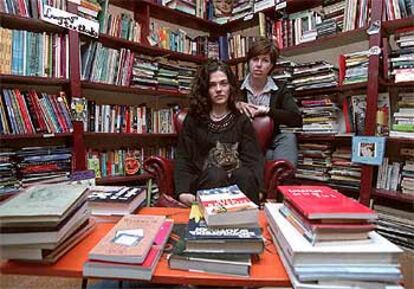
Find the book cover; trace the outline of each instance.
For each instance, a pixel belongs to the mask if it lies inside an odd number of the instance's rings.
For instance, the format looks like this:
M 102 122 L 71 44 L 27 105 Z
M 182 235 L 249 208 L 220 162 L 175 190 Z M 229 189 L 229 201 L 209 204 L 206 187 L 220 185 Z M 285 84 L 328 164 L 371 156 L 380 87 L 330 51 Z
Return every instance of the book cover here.
M 122 218 L 108 233 L 89 253 L 89 259 L 94 260 L 112 262 L 130 263 L 141 264 L 145 259 L 159 231 L 165 220 L 165 216 L 137 215 L 127 215 Z
M 86 191 L 86 186 L 78 185 L 65 185 L 59 184 L 57 185 L 40 185 L 34 186 L 22 192 L 15 197 L 5 202 L 0 205 L 0 218 L 1 222 L 13 221 L 13 219 L 31 218 L 37 216 L 56 217 L 60 217 L 79 199 L 83 196 Z
M 353 136 L 352 141 L 352 162 L 364 164 L 375 165 L 381 165 L 383 161 L 385 149 L 385 137 L 380 137 L 358 136 Z
M 374 211 L 354 200 L 343 195 L 337 191 L 325 186 L 279 186 L 278 188 L 284 196 L 286 201 L 291 204 L 294 208 L 308 219 L 312 220 L 317 219 L 375 219 L 377 215 Z
M 200 204 L 202 208 L 206 209 L 206 212 L 210 214 L 217 214 L 234 211 L 238 211 L 252 209 L 256 209 L 259 207 L 251 201 L 238 187 L 237 185 L 232 185 L 232 186 L 202 190 L 197 191 L 197 197 L 200 201 Z
M 240 228 L 236 227 L 230 228 L 214 228 L 208 227 L 206 221 L 202 216 L 200 217 L 194 216 L 194 214 L 190 213 L 189 221 L 186 227 L 184 239 L 187 240 L 247 240 L 262 239 L 261 231 L 259 227 L 251 228 Z M 191 210 L 197 210 L 198 205 L 193 205 Z

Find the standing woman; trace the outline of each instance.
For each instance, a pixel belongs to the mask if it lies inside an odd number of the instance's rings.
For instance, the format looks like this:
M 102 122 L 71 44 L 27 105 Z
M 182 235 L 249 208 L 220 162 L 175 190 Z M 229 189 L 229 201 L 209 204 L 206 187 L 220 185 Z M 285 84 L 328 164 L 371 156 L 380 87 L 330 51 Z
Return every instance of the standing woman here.
M 283 159 L 290 161 L 296 168 L 297 160 L 297 150 L 296 137 L 294 134 L 286 133 L 281 134 L 279 128 L 281 124 L 291 127 L 301 126 L 302 122 L 300 111 L 285 83 L 275 82 L 270 75 L 276 63 L 278 56 L 278 52 L 272 41 L 266 38 L 259 38 L 248 51 L 247 58 L 249 68 L 249 72 L 241 86 L 242 94 L 242 101 L 237 103 L 238 110 L 251 118 L 258 116 L 268 115 L 274 120 L 275 126 L 272 144 L 266 154 L 266 158 L 270 160 Z
M 176 164 L 174 175 L 176 199 L 188 205 L 195 201 L 196 190 L 227 186 L 236 183 L 242 191 L 255 203 L 259 203 L 259 193 L 263 191 L 263 177 L 264 159 L 255 136 L 255 133 L 249 118 L 238 111 L 235 104 L 240 92 L 235 78 L 228 65 L 220 61 L 212 60 L 199 67 L 192 85 L 190 110 L 184 121 L 182 130 L 180 134 L 176 151 Z

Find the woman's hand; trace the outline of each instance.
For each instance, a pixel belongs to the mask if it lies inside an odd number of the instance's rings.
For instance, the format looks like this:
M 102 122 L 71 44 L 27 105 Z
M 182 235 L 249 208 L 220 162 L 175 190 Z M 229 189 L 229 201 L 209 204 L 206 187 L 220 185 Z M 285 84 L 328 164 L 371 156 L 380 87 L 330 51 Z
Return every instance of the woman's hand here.
M 255 112 L 257 108 L 256 108 L 257 106 L 255 105 L 240 101 L 236 103 L 236 107 L 239 111 L 241 113 L 246 115 L 250 118 L 252 118 L 255 116 Z
M 183 193 L 179 195 L 179 199 L 181 202 L 189 207 L 191 206 L 191 205 L 195 200 L 195 196 L 193 194 L 187 193 Z
M 251 104 L 244 102 L 238 102 L 236 103 L 236 107 L 240 112 L 241 113 L 246 114 L 248 117 L 253 118 L 257 116 L 266 115 L 269 111 L 270 108 L 266 106 L 262 105 L 257 105 Z

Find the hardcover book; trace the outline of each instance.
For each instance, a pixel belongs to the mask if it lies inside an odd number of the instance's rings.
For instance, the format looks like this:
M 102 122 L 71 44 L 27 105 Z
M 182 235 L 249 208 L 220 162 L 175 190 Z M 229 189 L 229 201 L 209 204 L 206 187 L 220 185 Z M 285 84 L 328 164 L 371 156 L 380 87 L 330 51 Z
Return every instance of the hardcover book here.
M 44 221 L 50 222 L 54 221 L 59 222 L 71 208 L 84 197 L 86 197 L 86 186 L 78 185 L 65 185 L 60 184 L 56 185 L 40 185 L 34 186 L 22 192 L 15 197 L 5 202 L 0 205 L 0 216 L 1 226 L 5 226 L 5 223 L 39 222 Z
M 197 197 L 204 217 L 209 227 L 210 226 L 238 226 L 248 224 L 258 224 L 258 206 L 254 203 L 239 189 L 237 185 L 232 185 L 232 186 L 217 188 L 202 190 L 197 191 Z
M 285 202 L 290 204 L 299 212 L 308 219 L 313 220 L 323 219 L 325 220 L 340 219 L 353 220 L 351 219 L 366 220 L 371 220 L 376 218 L 377 214 L 372 210 L 353 199 L 347 197 L 327 186 L 280 186 L 277 188 L 281 191 L 285 198 Z
M 157 233 L 149 251 L 144 260 L 140 264 L 132 263 L 119 263 L 100 261 L 90 259 L 84 264 L 83 271 L 83 276 L 93 277 L 116 278 L 121 278 L 145 280 L 150 280 L 157 264 L 162 254 L 174 225 L 172 219 L 166 219 Z
M 145 259 L 159 231 L 165 220 L 165 216 L 139 215 L 127 215 L 122 218 L 94 248 L 89 252 L 89 259 L 92 260 L 112 262 L 141 264 Z

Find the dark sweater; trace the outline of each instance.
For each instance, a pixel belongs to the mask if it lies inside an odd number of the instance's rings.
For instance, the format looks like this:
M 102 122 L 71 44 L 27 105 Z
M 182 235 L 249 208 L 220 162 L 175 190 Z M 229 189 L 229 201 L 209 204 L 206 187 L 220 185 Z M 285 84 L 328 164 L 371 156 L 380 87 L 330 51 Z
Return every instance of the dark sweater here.
M 279 134 L 279 125 L 282 124 L 291 127 L 302 126 L 302 121 L 301 114 L 297 105 L 293 99 L 292 93 L 287 87 L 286 82 L 278 82 L 274 81 L 278 87 L 278 91 L 273 91 L 270 100 L 270 109 L 268 114 L 274 121 L 275 126 L 274 131 L 274 135 Z M 242 101 L 247 102 L 247 91 L 245 88 L 242 95 Z
M 174 172 L 175 192 L 177 198 L 182 193 L 195 193 L 197 181 L 202 172 L 204 163 L 208 155 L 210 149 L 215 146 L 217 140 L 223 143 L 234 143 L 239 142 L 238 150 L 241 165 L 250 169 L 255 176 L 257 182 L 258 192 L 262 190 L 263 186 L 263 180 L 264 158 L 261 152 L 255 136 L 255 131 L 248 117 L 244 115 L 237 114 L 229 126 L 222 131 L 218 132 L 213 132 L 208 128 L 207 124 L 193 117 L 189 114 L 184 121 L 183 128 L 179 136 L 176 151 L 176 164 Z

